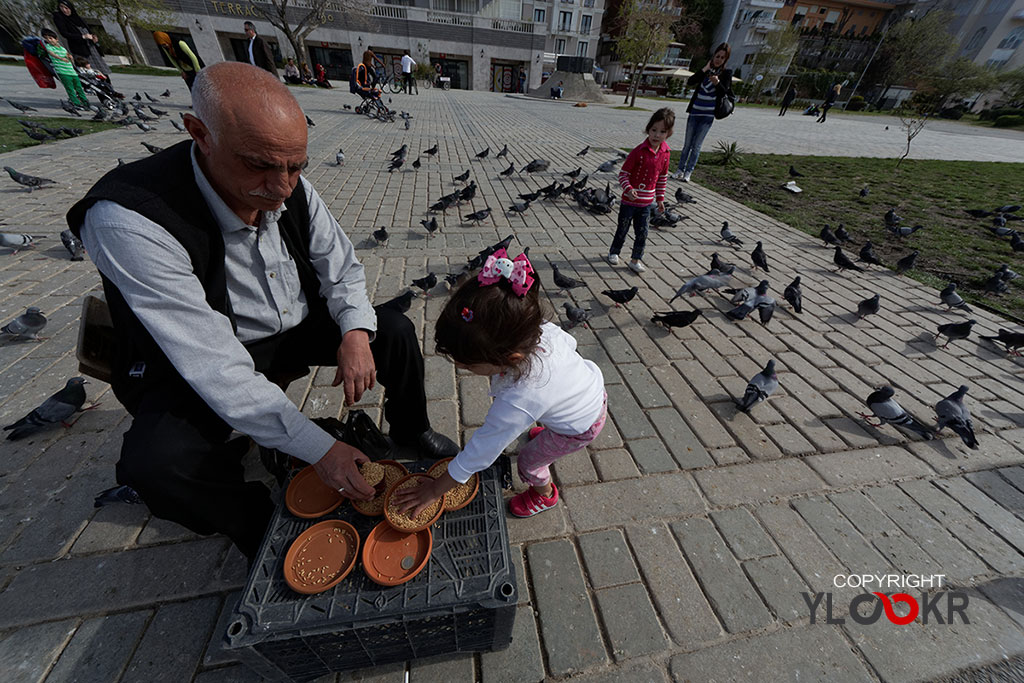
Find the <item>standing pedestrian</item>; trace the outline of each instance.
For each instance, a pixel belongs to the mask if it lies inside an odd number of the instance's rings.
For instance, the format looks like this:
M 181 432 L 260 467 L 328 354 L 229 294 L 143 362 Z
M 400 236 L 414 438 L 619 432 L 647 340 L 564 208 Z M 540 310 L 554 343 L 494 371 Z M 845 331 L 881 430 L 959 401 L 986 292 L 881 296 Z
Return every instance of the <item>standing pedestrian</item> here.
M 816 121 L 820 123 L 825 122 L 828 110 L 835 104 L 841 89 L 841 84 L 835 84 L 830 90 L 822 106 L 821 116 Z
M 524 68 L 520 66 L 519 73 L 519 92 L 525 94 L 527 93 L 526 86 L 527 76 Z
M 77 72 L 67 50 L 61 45 L 57 34 L 49 29 L 44 29 L 40 32 L 45 42 L 39 49 L 39 57 L 48 60 L 57 78 L 65 88 L 71 105 L 78 108 L 87 109 L 89 105 Z
M 731 94 L 732 71 L 725 66 L 731 53 L 731 47 L 726 43 L 721 43 L 715 50 L 711 58 L 703 68 L 688 79 L 687 86 L 696 88 L 687 109 L 688 115 L 685 138 L 681 153 L 677 172 L 671 176 L 688 183 L 697 163 L 702 144 L 715 119 L 715 114 L 722 99 Z
M 52 15 L 53 21 L 58 33 L 63 37 L 68 46 L 68 51 L 74 56 L 79 56 L 89 61 L 93 68 L 103 74 L 109 83 L 111 79 L 111 73 L 109 67 L 103 59 L 98 50 L 98 37 L 91 30 L 75 9 L 70 0 L 61 0 Z
M 255 26 L 252 22 L 246 21 L 244 24 L 244 31 L 249 40 L 247 47 L 248 62 L 253 65 L 263 69 L 278 77 L 278 74 L 273 53 L 268 43 L 259 36 L 256 31 Z
M 401 61 L 404 83 L 404 89 L 407 94 L 411 94 L 414 87 L 418 95 L 418 87 L 412 73 L 413 69 L 418 64 L 411 57 L 408 50 L 405 50 Z
M 779 116 L 784 116 L 791 103 L 795 100 L 796 94 L 795 84 L 791 83 L 784 96 L 781 103 L 781 107 L 779 112 Z
M 647 269 L 642 262 L 648 230 L 648 220 L 652 203 L 657 202 L 658 213 L 664 213 L 664 196 L 670 162 L 670 150 L 666 141 L 672 134 L 675 121 L 674 110 L 662 107 L 651 116 L 645 129 L 648 138 L 631 151 L 624 162 L 619 175 L 619 183 L 623 189 L 616 231 L 606 259 L 609 264 L 616 265 L 630 225 L 634 226 L 634 239 L 629 268 L 639 275 Z

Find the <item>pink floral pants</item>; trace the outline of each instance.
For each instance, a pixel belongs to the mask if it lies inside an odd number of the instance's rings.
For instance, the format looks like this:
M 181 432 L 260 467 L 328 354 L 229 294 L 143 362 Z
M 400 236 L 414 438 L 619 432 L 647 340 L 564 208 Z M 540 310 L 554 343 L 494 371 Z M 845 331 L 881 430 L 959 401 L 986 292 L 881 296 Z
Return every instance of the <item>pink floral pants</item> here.
M 607 394 L 605 394 L 600 417 L 588 430 L 581 434 L 568 436 L 555 433 L 550 429 L 545 429 L 523 447 L 518 454 L 517 468 L 521 480 L 531 486 L 546 486 L 551 480 L 549 466 L 559 458 L 582 449 L 594 440 L 600 433 L 607 419 Z

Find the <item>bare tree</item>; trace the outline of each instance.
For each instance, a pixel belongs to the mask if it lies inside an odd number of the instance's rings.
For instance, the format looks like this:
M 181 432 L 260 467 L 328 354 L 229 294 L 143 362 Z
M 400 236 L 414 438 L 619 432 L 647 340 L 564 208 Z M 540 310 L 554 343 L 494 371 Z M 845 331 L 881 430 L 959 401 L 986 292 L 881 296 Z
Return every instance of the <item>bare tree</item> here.
M 301 63 L 306 61 L 305 39 L 312 31 L 326 23 L 333 23 L 342 17 L 349 28 L 368 27 L 371 9 L 374 3 L 370 0 L 309 0 L 300 6 L 292 0 L 264 0 L 258 3 L 253 0 L 248 1 L 257 14 L 266 19 L 286 37 L 291 46 L 297 61 Z
M 78 11 L 82 14 L 99 18 L 108 17 L 114 20 L 121 29 L 129 60 L 134 64 L 144 63 L 144 59 L 138 52 L 130 35 L 129 24 L 135 25 L 145 29 L 154 30 L 173 24 L 173 19 L 161 0 L 78 0 Z
M 49 15 L 43 6 L 42 0 L 0 0 L 0 28 L 4 29 L 10 36 L 16 40 L 29 35 L 37 34 L 41 28 L 48 25 L 44 18 Z

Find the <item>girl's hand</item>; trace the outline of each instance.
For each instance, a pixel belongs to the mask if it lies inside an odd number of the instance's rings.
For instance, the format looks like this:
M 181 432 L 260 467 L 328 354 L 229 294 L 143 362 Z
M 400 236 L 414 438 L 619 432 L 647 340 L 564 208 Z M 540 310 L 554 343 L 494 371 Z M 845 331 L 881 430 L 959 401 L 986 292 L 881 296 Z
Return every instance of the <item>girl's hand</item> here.
M 716 74 L 711 74 L 710 76 L 709 74 L 709 79 L 713 84 L 717 86 L 719 82 L 719 78 Z
M 711 70 L 712 66 L 712 65 L 710 58 L 703 69 L 706 72 Z
M 635 201 L 637 200 L 637 195 L 634 189 L 630 187 L 630 189 L 624 192 L 622 196 L 624 200 Z
M 447 474 L 443 477 L 429 482 L 425 482 L 414 488 L 400 490 L 395 492 L 392 497 L 399 513 L 410 511 L 409 516 L 413 519 L 433 503 L 443 496 L 451 486 L 446 486 L 444 479 L 449 479 L 454 484 L 454 480 Z
M 660 214 L 664 214 L 665 212 L 665 205 L 664 201 L 658 201 L 657 204 L 657 213 Z

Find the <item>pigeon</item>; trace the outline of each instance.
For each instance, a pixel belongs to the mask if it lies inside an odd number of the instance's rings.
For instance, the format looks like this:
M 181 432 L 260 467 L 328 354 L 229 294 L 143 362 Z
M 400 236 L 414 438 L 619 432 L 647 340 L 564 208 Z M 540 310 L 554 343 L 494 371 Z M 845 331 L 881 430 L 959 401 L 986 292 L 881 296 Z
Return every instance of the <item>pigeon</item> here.
M 582 308 L 573 306 L 573 304 L 569 302 L 564 302 L 563 306 L 565 309 L 569 322 L 568 328 L 572 328 L 579 324 L 583 324 L 586 328 L 586 323 L 590 316 L 590 312 Z
M 528 200 L 523 202 L 515 202 L 507 209 L 511 213 L 516 213 L 521 214 L 528 210 L 530 203 Z
M 758 241 L 754 250 L 751 254 L 751 259 L 755 268 L 760 268 L 766 272 L 770 272 L 765 254 L 763 249 L 762 242 Z
M 1012 235 L 1015 231 L 1011 228 L 1004 227 L 1000 226 L 992 226 L 988 228 L 990 232 L 997 237 L 1005 237 L 1010 236 L 1012 239 Z
M 850 234 L 845 228 L 842 222 L 835 231 L 834 235 L 837 241 L 842 244 L 852 243 L 852 239 Z
M 91 120 L 96 121 L 105 121 L 113 114 L 104 109 L 101 109 L 95 113 Z
M 137 91 L 131 99 L 138 102 L 141 102 L 142 98 L 139 92 L 138 93 Z
M 745 319 L 748 314 L 756 308 L 760 309 L 765 306 L 767 319 L 762 318 L 762 322 L 765 323 L 771 318 L 775 305 L 775 300 L 767 295 L 769 284 L 768 280 L 762 280 L 754 289 L 753 294 L 744 294 L 744 299 L 734 308 L 725 313 L 726 317 L 736 321 Z
M 898 260 L 895 267 L 896 273 L 900 275 L 909 270 L 913 269 L 919 252 L 918 250 L 914 250 L 908 255 Z
M 60 234 L 61 241 L 69 253 L 72 261 L 84 261 L 83 254 L 85 250 L 84 245 L 80 239 L 74 235 L 70 229 L 65 229 Z
M 305 116 L 306 122 L 308 127 L 312 127 L 316 125 L 311 118 L 307 115 Z
M 477 185 L 475 181 L 471 181 L 470 185 L 460 191 L 459 201 L 472 201 L 476 194 L 477 190 Z
M 710 271 L 716 270 L 723 275 L 731 275 L 735 269 L 735 265 L 733 264 L 721 261 L 717 252 L 713 252 L 709 270 Z
M 438 225 L 436 217 L 432 217 L 428 220 L 425 219 L 420 221 L 421 225 L 426 229 L 428 233 L 428 237 L 438 230 Z
M 22 112 L 35 111 L 39 111 L 33 107 L 15 101 L 8 98 L 4 98 L 11 106 L 18 110 Z
M 1018 232 L 1014 231 L 1011 236 L 1010 245 L 1013 251 L 1016 252 L 1024 251 L 1024 239 L 1022 239 Z
M 373 231 L 372 236 L 378 246 L 385 245 L 387 243 L 389 236 L 388 232 L 385 226 L 381 226 L 378 230 Z
M 439 146 L 436 142 L 433 147 L 423 151 L 422 154 L 425 154 L 429 156 L 433 156 L 437 154 L 439 150 Z
M 978 219 L 988 217 L 993 215 L 992 212 L 980 209 L 965 209 L 964 211 L 973 217 Z
M 868 186 L 864 186 L 859 192 L 859 196 L 862 198 L 866 198 L 868 195 L 870 191 Z
M 149 110 L 158 117 L 166 115 L 168 112 L 163 110 L 157 109 L 152 106 L 148 106 Z
M 136 117 L 143 121 L 152 121 L 157 120 L 158 117 L 150 116 L 137 107 L 134 111 Z
M 763 370 L 750 379 L 741 400 L 737 402 L 738 409 L 745 413 L 749 413 L 753 407 L 765 401 L 780 386 L 775 370 L 775 361 L 770 359 Z
M 1008 265 L 1004 263 L 994 272 L 1002 279 L 1006 281 L 1010 281 L 1018 277 L 1018 273 L 1010 269 Z
M 995 209 L 994 212 L 999 213 L 1007 214 L 1014 213 L 1023 207 L 1020 205 L 1004 205 Z
M 884 222 L 887 226 L 893 226 L 897 225 L 902 221 L 902 217 L 895 213 L 895 208 L 890 208 L 886 213 L 883 218 Z
M 393 158 L 390 162 L 388 168 L 389 173 L 399 169 L 404 163 L 404 158 Z
M 406 119 L 404 122 L 404 126 L 405 130 L 409 130 L 411 127 L 410 120 Z
M 998 343 L 1002 343 L 1005 347 L 1006 352 L 1011 355 L 1018 356 L 1022 354 L 1016 350 L 1024 345 L 1024 332 L 1014 332 L 1000 328 L 998 332 L 997 336 L 980 336 L 980 338 Z
M 415 293 L 411 290 L 407 290 L 407 291 L 381 304 L 380 307 L 384 307 L 392 309 L 405 314 L 411 307 L 411 303 Z
M 963 299 L 956 291 L 957 285 L 951 281 L 940 293 L 940 297 L 941 303 L 947 306 L 947 310 L 951 310 L 955 308 L 959 309 L 965 312 L 971 312 L 972 310 Z
M 485 220 L 490 216 L 492 209 L 489 207 L 469 214 L 464 218 L 474 222 L 479 222 Z
M 178 121 L 171 119 L 170 122 L 172 126 L 180 132 L 186 132 L 186 130 Z
M 858 261 L 873 265 L 883 266 L 882 262 L 878 259 L 873 250 L 873 243 L 869 240 L 867 240 L 860 250 L 859 254 Z
M 134 125 L 144 132 L 149 132 L 153 130 L 153 127 L 149 126 L 149 125 L 142 121 L 136 121 Z
M 437 276 L 431 271 L 428 275 L 422 278 L 413 280 L 412 285 L 422 290 L 426 296 L 429 296 L 429 292 L 437 283 Z
M 619 161 L 618 159 L 603 162 L 603 163 L 598 166 L 595 172 L 612 172 L 615 168 Z
M 562 174 L 565 177 L 571 178 L 575 180 L 582 172 L 582 168 L 578 166 L 577 168 L 572 171 Z
M 893 398 L 895 391 L 891 386 L 884 386 L 871 393 L 866 399 L 866 403 L 871 410 L 873 415 L 858 413 L 870 426 L 879 427 L 883 422 L 904 428 L 918 434 L 927 440 L 931 440 L 934 436 L 931 430 L 917 419 L 907 413 Z M 871 422 L 873 416 L 880 421 L 876 423 Z
M 819 233 L 819 237 L 827 244 L 834 245 L 838 245 L 841 243 L 836 237 L 829 226 L 825 225 Z
M 556 264 L 552 264 L 553 276 L 553 282 L 559 289 L 568 290 L 585 285 L 583 282 L 567 276 L 563 275 Z
M 571 185 L 572 189 L 580 190 L 584 188 L 587 183 L 589 179 L 589 174 L 585 174 L 581 179 Z
M 786 288 L 784 292 L 784 298 L 793 308 L 794 312 L 798 314 L 802 313 L 802 300 L 801 277 L 797 276 Z
M 539 190 L 532 193 L 523 194 L 519 194 L 518 197 L 528 202 L 536 201 L 540 196 L 541 192 Z
M 708 290 L 717 289 L 722 287 L 728 282 L 728 277 L 723 275 L 718 271 L 713 269 L 708 273 L 694 277 L 687 281 L 678 289 L 673 297 L 668 302 L 670 304 L 687 293 L 691 297 Z
M 958 435 L 966 446 L 974 451 L 978 448 L 978 442 L 974 432 L 972 421 L 968 410 L 963 401 L 964 397 L 969 389 L 968 385 L 961 385 L 956 391 L 937 403 L 935 407 L 937 422 L 935 429 L 936 434 L 947 426 Z
M 421 168 L 422 164 L 420 158 L 421 157 L 417 157 L 412 164 L 412 167 L 417 170 Z
M 507 144 L 505 144 L 502 149 L 495 156 L 496 159 L 506 157 L 509 152 L 509 150 Z
M 152 145 L 146 142 L 140 142 L 140 144 L 146 148 L 149 152 L 154 154 L 163 151 L 164 148 L 158 146 Z
M 28 307 L 26 311 L 1 328 L 0 332 L 15 338 L 24 338 L 38 340 L 38 333 L 44 329 L 47 323 L 46 317 L 41 313 L 39 307 Z
M 638 292 L 638 286 L 634 286 L 628 289 L 614 290 L 610 289 L 601 291 L 603 295 L 607 296 L 614 302 L 616 307 L 620 307 L 633 299 Z
M 581 157 L 586 156 L 586 155 L 590 150 L 590 146 L 588 145 L 575 155 Z
M 836 246 L 833 260 L 838 269 L 839 272 L 849 269 L 858 272 L 863 272 L 864 269 L 854 263 L 842 250 L 841 246 Z
M 455 201 L 455 199 L 443 198 L 436 202 L 429 207 L 429 211 L 440 211 L 445 212 Z
M 61 99 L 60 104 L 61 108 L 66 112 L 78 117 L 82 116 L 81 115 L 76 107 L 71 103 Z
M 546 171 L 550 165 L 549 161 L 541 159 L 534 159 L 522 168 L 520 172 L 526 172 L 530 173 Z
M 170 97 L 171 94 L 168 88 L 162 93 L 161 93 L 160 97 L 165 97 L 163 98 Z
M 31 435 L 43 428 L 59 422 L 63 423 L 76 412 L 80 412 L 86 399 L 86 393 L 83 385 L 88 382 L 82 377 L 75 377 L 68 380 L 65 387 L 48 398 L 38 407 L 16 422 L 3 428 L 5 432 L 9 430 L 8 440 L 18 440 Z
M 470 171 L 468 168 L 464 173 L 453 177 L 456 182 L 464 182 L 469 179 Z
M 661 313 L 654 313 L 650 322 L 663 325 L 668 328 L 685 327 L 693 323 L 701 314 L 701 310 L 693 310 L 689 311 L 672 311 Z
M 797 171 L 793 165 L 789 165 L 789 176 L 792 178 L 801 177 L 805 175 Z
M 1004 215 L 998 213 L 992 220 L 992 225 L 996 228 L 1005 228 L 1007 221 Z M 1006 236 L 1009 232 L 1005 232 L 1001 235 L 997 232 L 996 234 L 1000 236 Z
M 880 295 L 876 293 L 870 298 L 860 301 L 857 308 L 858 320 L 862 319 L 870 315 L 878 313 L 880 306 Z
M 977 321 L 971 318 L 970 320 L 954 323 L 943 324 L 938 326 L 935 339 L 937 344 L 937 339 L 941 336 L 945 336 L 948 341 L 940 348 L 947 348 L 950 342 L 958 340 L 967 339 L 973 326 Z
M 117 159 L 118 163 L 118 167 L 122 166 L 127 165 L 127 161 L 126 163 L 122 158 L 119 158 Z
M 986 280 L 984 284 L 984 289 L 986 294 L 1002 295 L 1008 292 L 1009 288 L 1008 282 L 1001 277 L 1001 275 L 994 274 Z
M 41 142 L 52 138 L 52 136 L 46 133 L 36 129 L 31 128 L 27 128 L 22 130 L 28 137 L 34 140 Z
M 31 249 L 34 245 L 35 237 L 28 234 L 24 234 L 4 233 L 0 232 L 0 248 L 10 248 L 13 250 L 12 255 L 23 249 Z
M 56 183 L 57 182 L 46 178 L 38 177 L 20 173 L 10 166 L 4 166 L 3 168 L 8 174 L 13 181 L 28 188 L 30 193 L 37 188 Z
M 398 149 L 391 153 L 391 158 L 397 158 L 401 157 L 403 159 L 407 156 L 408 152 L 408 144 L 404 144 Z
M 724 241 L 726 242 L 735 248 L 740 248 L 743 244 L 741 240 L 733 234 L 729 227 L 728 221 L 723 221 L 720 232 L 720 241 Z
M 677 188 L 674 195 L 675 199 L 678 204 L 684 204 L 697 203 L 693 196 L 683 191 L 682 188 Z
M 129 504 L 140 504 L 143 502 L 141 497 L 136 490 L 127 485 L 119 485 L 105 490 L 96 495 L 94 502 L 94 508 L 102 507 L 107 505 L 120 503 Z
M 891 226 L 887 229 L 892 233 L 899 238 L 908 237 L 925 226 L 919 224 L 914 226 Z
M 352 110 L 352 106 L 347 104 L 343 104 L 342 106 L 344 110 Z
M 482 151 L 476 154 L 475 157 L 476 158 L 480 159 L 484 159 L 488 156 L 490 152 L 490 148 L 488 147 Z
M 150 96 L 147 91 L 146 93 L 144 90 L 143 94 L 149 101 L 154 103 L 158 103 L 160 101 Z
M 342 148 L 340 148 L 336 154 L 335 160 L 336 162 L 335 166 L 342 166 L 345 162 L 345 156 Z

